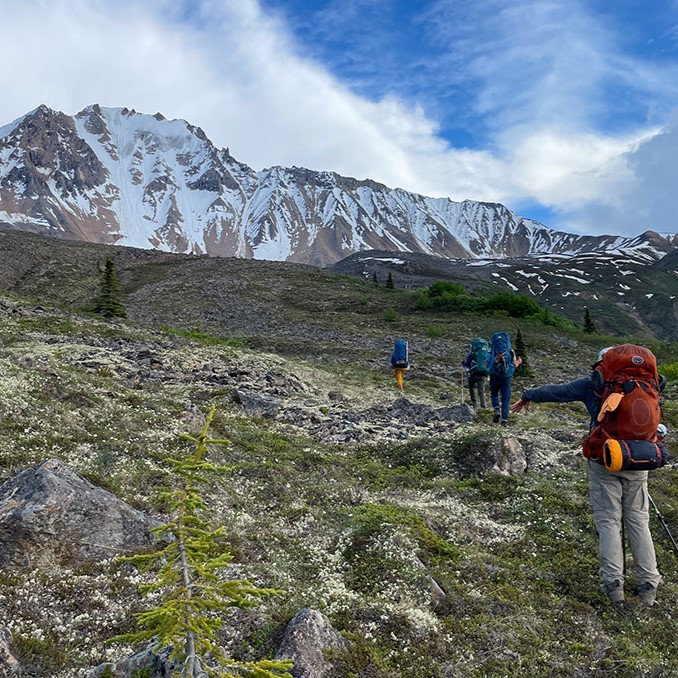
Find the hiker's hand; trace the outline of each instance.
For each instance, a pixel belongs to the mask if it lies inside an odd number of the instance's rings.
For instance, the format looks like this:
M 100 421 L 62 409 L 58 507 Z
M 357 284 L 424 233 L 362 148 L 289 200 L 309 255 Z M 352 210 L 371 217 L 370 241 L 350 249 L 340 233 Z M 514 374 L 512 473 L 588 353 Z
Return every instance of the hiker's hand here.
M 529 412 L 530 408 L 530 401 L 529 401 L 522 398 L 516 402 L 511 408 L 511 412 L 517 413 L 524 409 Z

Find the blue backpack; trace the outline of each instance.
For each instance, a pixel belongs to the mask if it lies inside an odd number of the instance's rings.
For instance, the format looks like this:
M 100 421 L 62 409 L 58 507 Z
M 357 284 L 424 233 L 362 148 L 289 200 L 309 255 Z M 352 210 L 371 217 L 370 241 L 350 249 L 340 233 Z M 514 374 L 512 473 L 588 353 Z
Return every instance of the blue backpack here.
M 409 368 L 408 351 L 408 347 L 407 340 L 403 339 L 396 339 L 394 342 L 394 347 L 391 359 L 391 366 L 394 368 Z
M 489 373 L 491 374 L 511 378 L 515 370 L 514 362 L 514 356 L 509 335 L 505 332 L 495 332 L 491 338 L 491 346 L 489 362 Z

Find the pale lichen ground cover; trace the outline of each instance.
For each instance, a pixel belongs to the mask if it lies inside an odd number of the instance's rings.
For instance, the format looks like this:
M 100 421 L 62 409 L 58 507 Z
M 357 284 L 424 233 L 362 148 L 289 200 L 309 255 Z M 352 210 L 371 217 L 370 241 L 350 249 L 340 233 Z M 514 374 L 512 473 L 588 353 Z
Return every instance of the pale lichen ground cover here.
M 345 634 L 352 654 L 340 664 L 343 676 L 475 676 L 674 675 L 678 648 L 672 613 L 678 598 L 678 561 L 658 532 L 657 547 L 665 580 L 658 609 L 619 616 L 597 592 L 595 539 L 587 503 L 585 473 L 575 441 L 584 428 L 576 410 L 555 420 L 545 409 L 514 421 L 515 431 L 527 451 L 530 469 L 525 478 L 458 477 L 440 449 L 471 455 L 480 454 L 468 441 L 490 439 L 497 432 L 481 418 L 458 429 L 444 441 L 426 440 L 405 449 L 386 439 L 364 446 L 324 445 L 273 421 L 248 420 L 232 400 L 232 385 L 206 382 L 200 375 L 237 368 L 251 372 L 253 385 L 265 370 L 294 376 L 303 387 L 285 397 L 312 410 L 325 402 L 327 391 L 340 389 L 348 401 L 362 408 L 394 396 L 388 373 L 352 385 L 350 373 L 337 374 L 314 365 L 239 349 L 201 346 L 119 328 L 120 345 L 108 340 L 117 333 L 94 321 L 84 321 L 67 333 L 43 332 L 4 320 L 0 330 L 0 467 L 3 479 L 53 456 L 137 506 L 162 517 L 157 491 L 171 481 L 163 460 L 184 443 L 177 436 L 191 426 L 186 407 L 218 404 L 215 434 L 232 439 L 231 447 L 213 449 L 214 458 L 231 469 L 211 490 L 208 501 L 214 522 L 226 526 L 236 563 L 226 575 L 244 576 L 288 591 L 249 613 L 234 612 L 233 623 L 225 625 L 222 642 L 231 653 L 252 659 L 271 652 L 284 623 L 301 607 L 317 607 Z M 108 561 L 77 570 L 4 572 L 0 606 L 24 662 L 36 671 L 31 675 L 84 676 L 98 662 L 125 657 L 133 648 L 105 644 L 107 638 L 129 628 L 132 612 L 142 604 L 136 588 L 143 578 L 131 568 Z M 165 369 L 165 379 L 135 378 L 141 369 L 129 342 L 151 346 Z M 678 498 L 671 485 L 677 471 L 668 468 L 652 479 L 652 487 L 670 516 L 676 516 Z M 432 603 L 431 576 L 442 587 L 447 599 L 441 610 Z

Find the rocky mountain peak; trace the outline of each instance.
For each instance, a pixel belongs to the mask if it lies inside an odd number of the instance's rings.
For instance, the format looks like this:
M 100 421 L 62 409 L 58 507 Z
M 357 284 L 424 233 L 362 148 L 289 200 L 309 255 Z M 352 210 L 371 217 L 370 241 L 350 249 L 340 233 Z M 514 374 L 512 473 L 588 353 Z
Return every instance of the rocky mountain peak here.
M 581 236 L 554 231 L 535 221 L 517 215 L 499 203 L 430 198 L 400 189 L 392 189 L 370 179 L 358 179 L 305 168 L 275 166 L 258 172 L 232 157 L 228 149 L 216 149 L 203 130 L 183 120 L 167 120 L 160 112 L 150 116 L 128 108 L 105 108 L 93 103 L 72 117 L 42 106 L 10 125 L 0 128 L 0 225 L 71 238 L 180 252 L 294 261 L 326 267 L 353 253 L 370 249 L 427 254 L 450 258 L 515 257 L 552 253 L 571 255 L 586 252 L 604 252 L 611 248 L 641 255 L 654 262 L 674 247 L 673 238 L 650 232 L 631 239 L 612 236 Z

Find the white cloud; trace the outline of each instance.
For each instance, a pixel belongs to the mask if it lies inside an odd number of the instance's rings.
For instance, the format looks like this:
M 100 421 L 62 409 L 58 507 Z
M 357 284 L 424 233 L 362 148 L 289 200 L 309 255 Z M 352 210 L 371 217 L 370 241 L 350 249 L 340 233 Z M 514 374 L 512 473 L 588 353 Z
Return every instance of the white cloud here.
M 182 118 L 200 126 L 218 146 L 228 146 L 237 158 L 258 169 L 275 164 L 296 165 L 329 170 L 429 193 L 433 189 L 465 198 L 456 190 L 445 190 L 438 180 L 431 181 L 425 170 L 426 156 L 418 147 L 443 155 L 451 152 L 435 135 L 435 126 L 419 109 L 391 99 L 374 103 L 358 97 L 331 77 L 321 66 L 298 55 L 282 23 L 262 13 L 255 0 L 213 0 L 194 3 L 188 22 L 182 20 L 180 2 L 132 2 L 57 0 L 52 2 L 0 0 L 0 10 L 6 25 L 12 26 L 3 43 L 5 53 L 22 54 L 18 69 L 7 60 L 0 63 L 0 121 L 6 123 L 41 104 L 72 114 L 92 103 L 133 108 L 146 112 Z
M 278 16 L 264 14 L 255 0 L 0 0 L 3 23 L 3 53 L 16 56 L 0 61 L 0 127 L 42 103 L 72 115 L 92 102 L 185 119 L 201 127 L 218 146 L 229 146 L 234 157 L 258 169 L 276 164 L 305 166 L 378 181 L 429 195 L 505 202 L 538 201 L 562 214 L 562 223 L 576 229 L 597 227 L 599 210 L 628 209 L 631 196 L 642 200 L 654 186 L 640 142 L 657 132 L 636 121 L 617 133 L 601 133 L 606 113 L 605 96 L 610 87 L 625 87 L 627 97 L 677 101 L 678 80 L 619 52 L 615 34 L 589 13 L 584 2 L 556 0 L 540 3 L 517 0 L 438 1 L 424 19 L 437 28 L 441 44 L 450 44 L 447 58 L 438 65 L 440 77 L 465 83 L 473 94 L 478 123 L 490 129 L 492 144 L 484 149 L 455 149 L 440 135 L 438 124 L 418 104 L 389 96 L 373 102 L 353 93 L 319 64 L 304 56 Z M 632 216 L 607 225 L 607 232 L 638 231 Z M 666 103 L 656 103 L 660 120 Z
M 664 233 L 678 233 L 678 215 L 675 198 L 675 182 L 678 153 L 678 118 L 661 131 L 639 142 L 629 152 L 614 158 L 612 166 L 603 170 L 620 168 L 618 172 L 610 172 L 609 190 L 596 192 L 589 199 L 579 204 L 568 204 L 564 206 L 559 220 L 562 227 L 573 231 L 591 233 L 639 233 L 649 229 Z
M 664 188 L 643 149 L 652 148 L 664 158 L 664 172 L 671 175 L 672 154 L 657 122 L 664 121 L 678 102 L 678 66 L 673 62 L 653 63 L 623 52 L 622 25 L 592 13 L 591 4 L 575 0 L 550 0 L 538 3 L 525 0 L 437 0 L 427 18 L 436 25 L 440 39 L 450 43 L 450 66 L 454 66 L 455 78 L 471 85 L 476 95 L 476 109 L 490 129 L 495 144 L 494 157 L 500 162 L 498 199 L 508 202 L 532 200 L 551 207 L 558 216 L 552 226 L 583 232 L 638 233 L 650 224 L 649 213 L 657 220 L 661 208 L 648 205 L 667 205 L 656 193 Z M 671 210 L 664 211 L 662 230 L 677 230 Z

